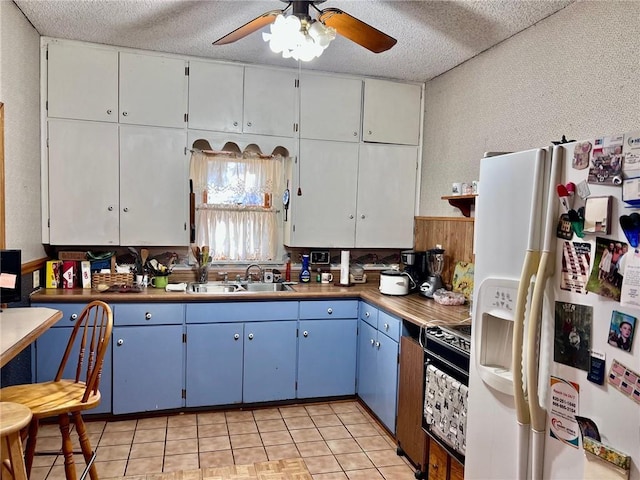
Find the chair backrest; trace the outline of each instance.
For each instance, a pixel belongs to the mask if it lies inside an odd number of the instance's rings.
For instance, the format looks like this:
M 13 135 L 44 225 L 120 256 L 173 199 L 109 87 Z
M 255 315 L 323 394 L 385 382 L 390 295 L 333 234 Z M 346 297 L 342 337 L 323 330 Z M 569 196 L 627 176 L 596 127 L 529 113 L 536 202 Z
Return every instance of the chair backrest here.
M 111 336 L 113 324 L 113 314 L 109 305 L 101 301 L 93 301 L 84 308 L 75 324 L 54 381 L 60 381 L 73 348 L 78 348 L 78 359 L 75 372 L 75 382 L 85 382 L 86 387 L 82 402 L 86 402 L 90 395 L 97 393 L 101 376 L 103 364 Z

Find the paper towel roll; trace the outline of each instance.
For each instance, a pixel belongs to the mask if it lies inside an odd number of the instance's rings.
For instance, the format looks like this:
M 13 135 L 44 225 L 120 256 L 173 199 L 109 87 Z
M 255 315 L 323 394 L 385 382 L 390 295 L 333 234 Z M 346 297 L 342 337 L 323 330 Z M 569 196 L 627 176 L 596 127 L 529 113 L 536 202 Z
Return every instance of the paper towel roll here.
M 343 250 L 341 253 L 340 276 L 340 285 L 349 285 L 349 270 L 350 252 L 347 250 Z

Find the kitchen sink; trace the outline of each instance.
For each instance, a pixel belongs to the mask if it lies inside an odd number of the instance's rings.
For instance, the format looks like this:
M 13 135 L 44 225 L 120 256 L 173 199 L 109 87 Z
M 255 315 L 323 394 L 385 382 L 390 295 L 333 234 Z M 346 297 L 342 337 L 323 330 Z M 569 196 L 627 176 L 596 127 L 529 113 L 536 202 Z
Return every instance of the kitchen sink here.
M 187 292 L 194 294 L 207 294 L 252 293 L 262 293 L 288 291 L 294 291 L 292 286 L 279 283 L 250 282 L 252 283 L 236 282 L 229 283 L 221 282 L 211 282 L 203 283 L 193 282 L 188 285 Z

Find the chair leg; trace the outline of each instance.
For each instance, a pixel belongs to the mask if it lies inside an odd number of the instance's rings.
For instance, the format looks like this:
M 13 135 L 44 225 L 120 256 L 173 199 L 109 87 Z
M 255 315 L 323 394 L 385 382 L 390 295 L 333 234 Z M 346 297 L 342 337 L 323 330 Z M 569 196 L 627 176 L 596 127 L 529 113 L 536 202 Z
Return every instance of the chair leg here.
M 77 478 L 73 456 L 73 448 L 70 433 L 70 422 L 68 414 L 61 414 L 58 416 L 60 429 L 62 436 L 62 449 L 64 457 L 65 473 L 67 480 L 76 480 Z
M 79 438 L 81 448 L 86 464 L 89 465 L 94 454 L 86 430 L 85 425 L 80 412 L 73 412 L 73 418 Z M 95 463 L 92 463 L 89 470 L 89 473 L 91 480 L 99 480 L 99 479 Z
M 22 443 L 19 430 L 9 434 L 2 438 L 2 471 L 0 477 L 15 480 L 27 480 L 27 476 L 23 456 Z
M 37 436 L 38 431 L 39 427 L 39 419 L 34 417 L 33 417 L 29 425 L 27 443 L 25 455 L 25 465 L 27 477 L 31 477 L 31 471 L 36 448 Z

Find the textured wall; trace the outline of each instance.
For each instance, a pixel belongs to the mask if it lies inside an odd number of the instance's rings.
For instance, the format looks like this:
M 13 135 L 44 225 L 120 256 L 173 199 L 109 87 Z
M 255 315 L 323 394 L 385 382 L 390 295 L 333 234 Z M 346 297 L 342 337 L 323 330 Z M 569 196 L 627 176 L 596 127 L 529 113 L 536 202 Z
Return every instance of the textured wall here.
M 640 20 L 640 1 L 579 1 L 480 55 L 427 83 L 425 102 L 425 125 L 421 197 L 419 214 L 423 216 L 460 216 L 460 212 L 439 197 L 450 194 L 452 182 L 478 179 L 479 161 L 485 151 L 512 151 L 546 146 L 563 135 L 577 140 L 605 134 L 619 133 L 640 128 L 640 36 L 637 31 Z
M 40 176 L 40 140 L 39 107 L 40 78 L 39 69 L 39 35 L 22 14 L 12 1 L 0 1 L 0 99 L 5 105 L 5 180 L 6 244 L 8 248 L 21 248 L 23 264 L 46 256 L 41 243 Z

